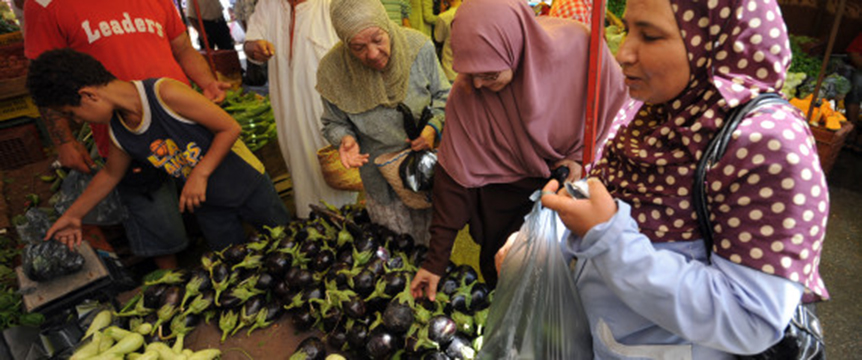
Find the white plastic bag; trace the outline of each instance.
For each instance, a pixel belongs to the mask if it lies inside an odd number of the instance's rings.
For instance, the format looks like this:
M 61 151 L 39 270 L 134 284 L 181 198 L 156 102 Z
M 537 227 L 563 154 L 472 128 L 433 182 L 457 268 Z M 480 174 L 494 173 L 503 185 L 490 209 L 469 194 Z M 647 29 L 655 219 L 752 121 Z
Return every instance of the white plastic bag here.
M 531 198 L 537 203 L 527 217 L 503 263 L 495 296 L 489 311 L 485 338 L 478 359 L 592 359 L 592 343 L 588 322 L 574 282 L 574 275 L 569 269 L 562 254 L 558 231 L 558 217 L 554 211 L 541 207 L 540 193 L 536 191 Z

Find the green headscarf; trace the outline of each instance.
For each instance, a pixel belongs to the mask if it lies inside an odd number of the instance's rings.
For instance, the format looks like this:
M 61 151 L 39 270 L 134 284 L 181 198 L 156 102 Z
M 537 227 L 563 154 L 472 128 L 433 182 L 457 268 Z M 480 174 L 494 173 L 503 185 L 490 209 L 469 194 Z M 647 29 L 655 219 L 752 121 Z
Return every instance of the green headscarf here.
M 420 49 L 429 39 L 416 30 L 403 28 L 389 20 L 382 3 L 378 0 L 332 0 L 330 11 L 333 26 L 341 41 L 326 54 L 319 64 L 316 88 L 323 98 L 334 104 L 342 111 L 355 114 L 370 110 L 380 105 L 392 107 L 403 101 L 407 93 L 410 70 Z M 352 55 L 346 43 L 359 32 L 370 27 L 378 27 L 389 34 L 391 50 L 389 62 L 383 72 L 368 67 Z

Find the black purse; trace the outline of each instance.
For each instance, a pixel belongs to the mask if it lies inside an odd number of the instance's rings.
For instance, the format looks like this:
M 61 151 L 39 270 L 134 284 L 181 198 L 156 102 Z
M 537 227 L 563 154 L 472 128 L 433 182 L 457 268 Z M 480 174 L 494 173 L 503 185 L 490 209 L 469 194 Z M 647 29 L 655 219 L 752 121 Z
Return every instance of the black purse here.
M 776 103 L 788 103 L 775 93 L 767 93 L 758 96 L 744 105 L 738 107 L 732 111 L 726 122 L 711 141 L 696 168 L 694 184 L 702 184 L 702 186 L 693 186 L 693 203 L 697 216 L 699 227 L 708 251 L 708 259 L 712 252 L 713 244 L 713 228 L 710 220 L 705 190 L 707 186 L 706 181 L 706 170 L 718 162 L 724 154 L 733 132 L 746 115 L 761 105 Z M 795 310 L 794 314 L 780 341 L 762 353 L 753 355 L 738 355 L 737 358 L 748 360 L 794 360 L 820 360 L 825 359 L 825 345 L 819 320 L 815 313 L 814 304 L 800 304 Z

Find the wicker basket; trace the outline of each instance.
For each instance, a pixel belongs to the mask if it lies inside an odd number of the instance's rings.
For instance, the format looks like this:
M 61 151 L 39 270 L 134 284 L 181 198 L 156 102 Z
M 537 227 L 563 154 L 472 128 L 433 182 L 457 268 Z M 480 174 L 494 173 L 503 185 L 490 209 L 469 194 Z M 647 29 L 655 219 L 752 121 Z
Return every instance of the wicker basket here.
M 346 169 L 341 162 L 337 148 L 330 146 L 322 148 L 317 151 L 317 156 L 320 163 L 321 169 L 325 182 L 331 187 L 338 190 L 353 191 L 362 191 L 363 187 L 358 168 Z
M 374 161 L 378 169 L 402 201 L 409 207 L 415 209 L 426 209 L 431 207 L 430 195 L 430 191 L 415 192 L 404 187 L 399 171 L 400 165 L 407 157 L 411 150 L 409 148 L 402 151 L 384 154 L 377 157 Z

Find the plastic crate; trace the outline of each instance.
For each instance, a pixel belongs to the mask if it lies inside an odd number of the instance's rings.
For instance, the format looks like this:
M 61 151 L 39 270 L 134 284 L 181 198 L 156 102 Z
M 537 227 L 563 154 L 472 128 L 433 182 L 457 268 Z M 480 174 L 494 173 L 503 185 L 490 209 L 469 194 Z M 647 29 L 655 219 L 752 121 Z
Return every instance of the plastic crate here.
M 26 117 L 37 118 L 40 116 L 39 111 L 29 94 L 21 96 L 0 100 L 0 122 L 21 117 Z
M 35 162 L 44 158 L 44 154 L 37 126 L 34 124 L 27 124 L 8 128 L 0 130 L 0 169 L 6 170 L 15 168 Z

